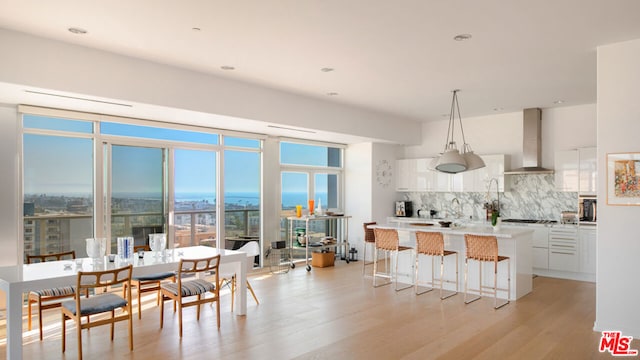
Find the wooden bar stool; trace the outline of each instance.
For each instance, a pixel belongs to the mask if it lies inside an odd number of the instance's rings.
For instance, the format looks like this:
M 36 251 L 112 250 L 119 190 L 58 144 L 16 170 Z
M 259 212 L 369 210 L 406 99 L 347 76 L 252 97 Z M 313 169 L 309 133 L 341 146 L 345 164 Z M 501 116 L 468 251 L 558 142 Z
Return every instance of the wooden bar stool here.
M 366 265 L 370 265 L 374 263 L 373 261 L 367 262 L 366 257 L 367 251 L 367 247 L 373 247 L 375 252 L 375 236 L 374 229 L 369 229 L 368 226 L 377 224 L 377 222 L 367 222 L 363 224 L 365 237 L 364 235 L 363 252 L 363 276 L 365 275 Z
M 435 285 L 439 285 L 440 291 L 440 299 L 446 299 L 458 293 L 458 253 L 455 251 L 444 250 L 444 238 L 442 232 L 428 232 L 416 231 L 416 252 L 415 275 L 415 291 L 417 296 L 433 290 Z M 431 256 L 431 281 L 424 284 L 432 286 L 423 291 L 419 292 L 419 263 L 420 255 Z M 455 267 L 455 281 L 447 280 L 444 279 L 444 256 L 455 255 L 456 260 Z M 451 283 L 455 283 L 455 291 L 443 297 L 443 282 Z M 434 263 L 436 257 L 440 257 L 440 277 L 435 279 Z
M 393 278 L 395 278 L 395 290 L 398 291 L 412 287 L 412 283 L 406 286 L 398 289 L 398 261 L 400 252 L 406 251 L 413 252 L 413 247 L 399 246 L 399 239 L 397 230 L 393 229 L 383 229 L 377 228 L 374 229 L 375 237 L 375 243 L 373 279 L 373 286 L 377 287 L 390 284 Z M 380 251 L 384 251 L 386 255 L 385 258 L 385 267 L 386 273 L 378 273 L 378 255 Z M 395 253 L 395 271 L 393 274 L 388 263 L 389 255 L 393 256 Z M 378 277 L 386 278 L 390 281 L 380 284 L 376 284 L 376 278 Z
M 501 256 L 498 255 L 498 245 L 496 236 L 486 236 L 465 234 L 466 255 L 465 260 L 465 305 L 482 298 L 483 293 L 483 289 L 493 289 L 491 290 L 485 290 L 484 293 L 490 294 L 494 294 L 494 308 L 497 309 L 509 303 L 510 289 L 510 261 L 509 257 Z M 468 264 L 469 260 L 473 260 L 477 261 L 479 265 L 478 269 L 479 273 L 478 289 L 468 289 Z M 484 286 L 482 282 L 482 262 L 493 262 L 494 266 L 494 282 L 493 286 Z M 497 287 L 497 275 L 498 263 L 506 260 L 507 264 L 507 289 Z M 497 291 L 507 291 L 507 301 L 499 305 L 497 304 Z M 477 291 L 480 295 L 470 300 L 467 300 L 467 294 L 469 290 L 473 291 Z

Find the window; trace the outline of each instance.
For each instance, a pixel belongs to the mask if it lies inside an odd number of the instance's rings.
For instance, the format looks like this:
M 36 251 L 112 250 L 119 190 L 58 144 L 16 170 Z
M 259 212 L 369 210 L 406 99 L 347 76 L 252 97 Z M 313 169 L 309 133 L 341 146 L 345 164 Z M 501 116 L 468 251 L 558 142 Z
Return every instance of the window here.
M 74 250 L 80 256 L 85 253 L 85 238 L 93 237 L 93 213 L 94 209 L 93 184 L 93 139 L 50 135 L 31 134 L 27 133 L 23 137 L 23 165 L 24 241 L 25 255 L 31 255 Z

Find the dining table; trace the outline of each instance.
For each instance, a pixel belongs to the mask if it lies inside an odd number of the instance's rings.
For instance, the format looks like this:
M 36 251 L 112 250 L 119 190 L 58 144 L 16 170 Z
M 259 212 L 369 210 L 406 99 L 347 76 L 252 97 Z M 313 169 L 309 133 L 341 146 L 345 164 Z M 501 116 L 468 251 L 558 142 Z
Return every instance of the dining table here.
M 23 325 L 23 294 L 33 290 L 66 286 L 76 285 L 78 271 L 101 271 L 133 264 L 133 275 L 138 276 L 161 272 L 177 270 L 181 259 L 198 259 L 221 255 L 221 263 L 228 263 L 232 265 L 237 276 L 237 285 L 240 290 L 235 292 L 235 301 L 237 305 L 236 315 L 241 316 L 246 315 L 247 305 L 247 265 L 247 258 L 246 253 L 234 250 L 220 249 L 201 245 L 168 249 L 161 251 L 148 251 L 134 255 L 127 259 L 123 259 L 116 255 L 112 262 L 107 255 L 96 259 L 88 258 L 81 258 L 73 260 L 64 260 L 20 265 L 0 268 L 0 288 L 6 295 L 6 322 L 7 326 L 6 355 L 7 359 L 22 359 Z

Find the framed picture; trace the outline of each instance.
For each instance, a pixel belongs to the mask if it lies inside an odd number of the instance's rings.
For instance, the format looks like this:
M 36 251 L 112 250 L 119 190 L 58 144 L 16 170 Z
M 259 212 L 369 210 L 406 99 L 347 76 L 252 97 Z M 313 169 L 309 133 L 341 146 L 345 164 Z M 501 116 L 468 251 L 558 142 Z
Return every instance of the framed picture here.
M 640 205 L 640 153 L 612 153 L 607 155 L 607 205 Z

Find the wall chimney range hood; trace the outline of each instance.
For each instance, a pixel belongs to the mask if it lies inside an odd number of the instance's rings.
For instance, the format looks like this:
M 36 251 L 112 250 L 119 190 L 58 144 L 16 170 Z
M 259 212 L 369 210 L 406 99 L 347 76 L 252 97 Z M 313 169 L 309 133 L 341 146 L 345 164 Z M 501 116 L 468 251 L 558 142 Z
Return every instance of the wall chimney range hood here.
M 541 167 L 541 109 L 537 108 L 523 109 L 523 154 L 522 158 L 523 166 L 503 173 L 506 175 L 544 174 L 552 174 L 554 170 Z

